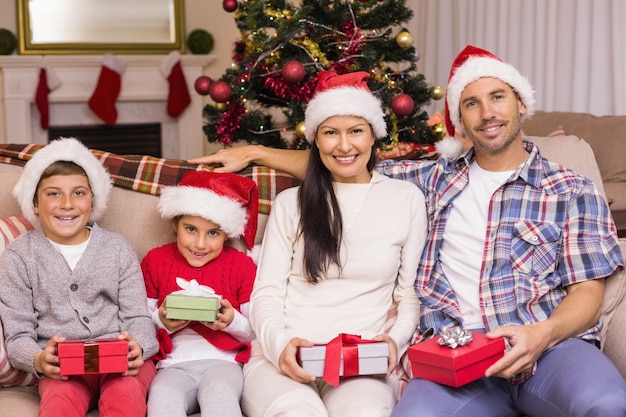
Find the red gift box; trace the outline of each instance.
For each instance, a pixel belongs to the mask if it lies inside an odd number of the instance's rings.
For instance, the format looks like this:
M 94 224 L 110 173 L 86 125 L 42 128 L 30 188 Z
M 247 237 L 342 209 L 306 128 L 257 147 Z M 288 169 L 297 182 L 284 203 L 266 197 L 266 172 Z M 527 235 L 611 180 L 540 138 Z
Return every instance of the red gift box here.
M 59 357 L 60 374 L 64 376 L 71 375 L 115 373 L 122 373 L 128 370 L 128 343 L 126 340 L 110 339 L 97 339 L 92 341 L 70 341 L 60 342 L 57 347 L 57 353 Z
M 504 355 L 505 345 L 504 338 L 488 339 L 484 334 L 472 332 L 472 340 L 469 344 L 455 348 L 438 344 L 438 337 L 410 346 L 408 350 L 408 357 L 410 361 L 413 376 L 429 380 L 454 387 L 458 387 L 485 376 L 485 371 L 494 363 Z

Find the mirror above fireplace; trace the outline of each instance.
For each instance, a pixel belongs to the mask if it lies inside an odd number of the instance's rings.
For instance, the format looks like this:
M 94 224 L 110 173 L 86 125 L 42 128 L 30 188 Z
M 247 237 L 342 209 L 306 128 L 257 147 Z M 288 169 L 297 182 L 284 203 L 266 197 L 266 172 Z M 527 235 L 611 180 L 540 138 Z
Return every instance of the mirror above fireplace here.
M 184 0 L 18 0 L 19 54 L 93 54 L 106 53 L 129 54 L 153 54 L 168 53 L 173 50 L 184 52 L 185 43 L 184 14 Z

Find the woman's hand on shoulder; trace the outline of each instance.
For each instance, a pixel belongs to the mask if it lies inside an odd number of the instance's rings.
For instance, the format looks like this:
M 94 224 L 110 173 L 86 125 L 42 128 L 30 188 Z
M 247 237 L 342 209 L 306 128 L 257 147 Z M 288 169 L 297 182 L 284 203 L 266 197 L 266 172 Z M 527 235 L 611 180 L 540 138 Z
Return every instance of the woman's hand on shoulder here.
M 299 347 L 310 347 L 314 345 L 313 343 L 305 339 L 295 337 L 290 340 L 281 353 L 279 357 L 279 369 L 284 375 L 288 376 L 295 381 L 302 383 L 307 383 L 315 381 L 315 377 L 300 366 L 297 360 L 297 355 Z
M 68 376 L 61 376 L 60 374 L 59 359 L 57 353 L 57 349 L 58 343 L 67 340 L 63 337 L 55 334 L 48 342 L 45 348 L 35 354 L 33 362 L 34 367 L 37 373 L 41 375 L 44 375 L 52 379 L 63 380 L 67 380 Z
M 382 333 L 375 336 L 371 339 L 373 340 L 386 342 L 389 346 L 388 370 L 388 375 L 393 371 L 397 364 L 398 357 L 397 352 L 397 345 L 395 341 L 386 333 Z
M 196 164 L 200 164 L 217 165 L 214 169 L 215 172 L 237 172 L 247 167 L 250 163 L 254 161 L 254 151 L 258 150 L 259 145 L 243 145 L 219 150 L 214 154 L 196 158 L 189 160 L 188 162 Z

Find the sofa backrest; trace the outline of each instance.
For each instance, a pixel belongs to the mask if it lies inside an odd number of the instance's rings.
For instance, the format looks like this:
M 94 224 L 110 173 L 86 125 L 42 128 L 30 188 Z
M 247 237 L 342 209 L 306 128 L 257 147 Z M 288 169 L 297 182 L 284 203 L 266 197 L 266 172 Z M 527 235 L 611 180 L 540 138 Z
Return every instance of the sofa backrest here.
M 573 135 L 583 139 L 590 145 L 593 150 L 600 169 L 602 180 L 609 182 L 621 182 L 626 181 L 626 115 L 597 116 L 586 113 L 564 112 L 553 112 L 537 111 L 534 115 L 525 121 L 522 126 L 523 131 L 529 136 L 547 136 L 556 130 L 562 129 L 565 135 Z M 561 137 L 553 139 L 561 140 Z
M 542 155 L 549 160 L 555 162 L 580 173 L 591 179 L 601 193 L 606 198 L 602 177 L 592 149 L 586 141 L 575 136 L 551 137 L 526 136 L 526 139 L 533 141 L 539 148 Z

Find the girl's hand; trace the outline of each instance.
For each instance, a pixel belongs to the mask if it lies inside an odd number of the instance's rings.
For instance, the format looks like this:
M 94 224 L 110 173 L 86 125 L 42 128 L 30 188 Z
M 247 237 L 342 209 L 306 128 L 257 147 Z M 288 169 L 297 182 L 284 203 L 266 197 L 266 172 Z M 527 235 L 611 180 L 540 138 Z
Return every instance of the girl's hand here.
M 174 332 L 179 330 L 187 326 L 191 321 L 185 320 L 181 320 L 167 319 L 166 317 L 167 311 L 164 302 L 159 307 L 159 317 L 162 323 L 170 332 Z
M 228 300 L 223 298 L 220 305 L 220 311 L 217 313 L 215 322 L 202 322 L 205 326 L 213 330 L 218 331 L 225 329 L 233 321 L 235 313 L 234 309 L 232 305 Z

